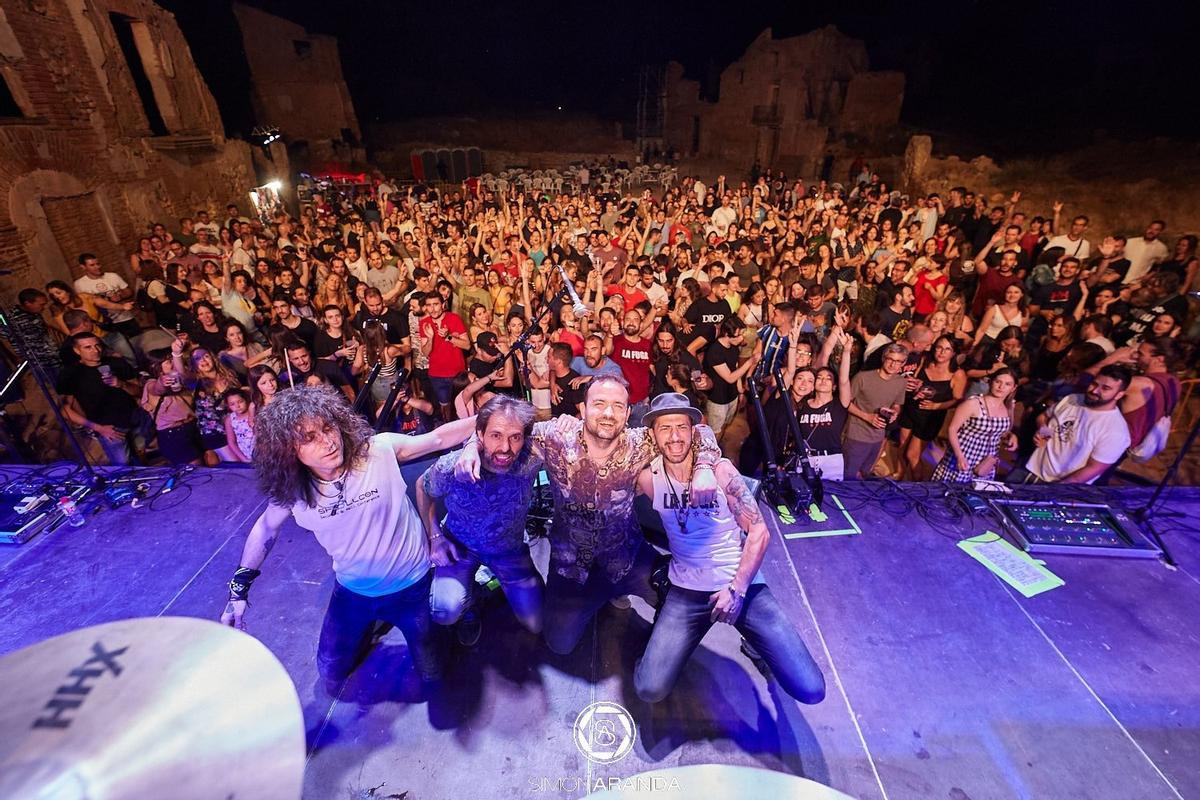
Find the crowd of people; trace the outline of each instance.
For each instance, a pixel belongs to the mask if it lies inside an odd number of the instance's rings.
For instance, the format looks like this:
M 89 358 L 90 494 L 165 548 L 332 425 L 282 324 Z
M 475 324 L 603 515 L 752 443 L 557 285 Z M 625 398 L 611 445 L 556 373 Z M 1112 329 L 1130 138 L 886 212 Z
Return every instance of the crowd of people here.
M 355 196 L 316 196 L 295 215 L 279 210 L 267 221 L 246 217 L 236 205 L 148 227 L 126 265 L 103 264 L 91 253 L 80 254 L 78 279 L 22 289 L 11 317 L 23 348 L 54 376 L 68 420 L 97 439 L 113 464 L 160 457 L 177 464 L 252 460 L 255 417 L 282 389 L 328 383 L 352 400 L 372 375 L 366 414 L 396 432 L 418 434 L 471 414 L 496 394 L 529 399 L 540 418 L 578 413 L 587 383 L 598 375 L 619 374 L 630 384 L 630 424 L 637 425 L 653 397 L 672 391 L 689 397 L 744 472 L 757 474 L 770 458 L 789 464 L 805 456 L 833 480 L 878 476 L 965 481 L 1009 475 L 1015 480 L 1092 482 L 1105 477 L 1125 458 L 1156 453 L 1181 390 L 1176 374 L 1187 361 L 1188 290 L 1197 282 L 1197 238 L 1186 234 L 1167 247 L 1164 221 L 1150 221 L 1140 235 L 1089 237 L 1087 216 L 1065 217 L 1062 202 L 1041 214 L 1023 208 L 1019 191 L 998 206 L 964 187 L 912 200 L 863 168 L 847 184 L 797 181 L 770 171 L 736 183 L 686 176 L 671 188 L 624 192 L 591 184 L 570 194 L 490 190 L 473 183 L 451 193 L 381 181 Z M 796 410 L 804 442 L 788 435 L 788 405 Z M 765 431 L 748 399 L 751 381 L 763 403 Z
M 1085 215 L 1064 222 L 1062 203 L 1040 216 L 1022 209 L 1020 192 L 995 207 L 964 187 L 910 201 L 865 169 L 845 185 L 795 181 L 769 171 L 737 185 L 685 176 L 677 185 L 627 194 L 597 185 L 569 194 L 467 185 L 447 193 L 381 181 L 355 197 L 314 195 L 297 213 L 250 220 L 235 205 L 149 228 L 125 267 L 82 253 L 78 279 L 22 289 L 9 319 L 12 344 L 54 380 L 67 420 L 96 439 L 114 464 L 163 459 L 174 464 L 253 462 L 269 503 L 248 536 L 221 621 L 244 628 L 249 591 L 289 515 L 314 534 L 331 556 L 337 579 L 320 635 L 317 663 L 333 695 L 388 624 L 401 628 L 431 698 L 445 674 L 438 627 L 456 625 L 464 645 L 481 635 L 473 605 L 481 566 L 498 582 L 517 621 L 561 655 L 572 652 L 599 608 L 637 594 L 655 609 L 654 629 L 632 675 L 637 695 L 651 704 L 668 697 L 695 648 L 713 623 L 733 624 L 744 637 L 744 650 L 797 701 L 821 702 L 825 678 L 759 574 L 770 533 L 746 477 L 773 467 L 819 470 L 826 480 L 859 480 L 886 473 L 909 480 L 1095 483 L 1107 479 L 1126 458 L 1147 459 L 1163 448 L 1189 359 L 1189 291 L 1197 279 L 1196 236 L 1163 243 L 1164 221 L 1151 221 L 1140 236 L 1108 235 L 1094 245 Z M 531 559 L 525 523 L 537 475 L 552 489 L 548 572 L 543 576 Z M 421 477 L 411 503 L 399 464 L 443 452 Z M 648 497 L 664 536 L 652 545 L 633 507 L 637 495 Z

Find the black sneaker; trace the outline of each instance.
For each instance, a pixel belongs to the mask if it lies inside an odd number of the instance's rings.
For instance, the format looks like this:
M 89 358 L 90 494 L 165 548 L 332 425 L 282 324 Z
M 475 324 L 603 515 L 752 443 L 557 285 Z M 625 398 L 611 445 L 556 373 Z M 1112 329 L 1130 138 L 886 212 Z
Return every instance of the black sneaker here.
M 482 622 L 478 613 L 474 609 L 465 611 L 454 627 L 459 644 L 464 647 L 474 647 L 480 639 L 482 631 Z

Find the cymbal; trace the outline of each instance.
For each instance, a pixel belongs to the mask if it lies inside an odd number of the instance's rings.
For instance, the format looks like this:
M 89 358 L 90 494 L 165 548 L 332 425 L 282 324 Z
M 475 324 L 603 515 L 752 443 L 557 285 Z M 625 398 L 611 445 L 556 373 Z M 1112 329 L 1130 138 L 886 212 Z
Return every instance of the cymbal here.
M 304 725 L 299 701 L 289 675 L 267 648 L 251 636 L 216 623 L 194 618 L 127 619 L 82 629 L 41 642 L 0 658 L 0 798 L 15 800 L 123 800 L 130 798 L 297 800 L 301 795 L 305 755 Z
M 586 796 L 600 800 L 621 800 L 669 796 L 688 797 L 703 797 L 707 800 L 742 800 L 753 797 L 767 797 L 780 800 L 854 800 L 852 797 L 808 779 L 764 769 L 732 765 L 706 764 L 654 770 L 618 779 L 614 777 L 607 779 L 609 787 Z

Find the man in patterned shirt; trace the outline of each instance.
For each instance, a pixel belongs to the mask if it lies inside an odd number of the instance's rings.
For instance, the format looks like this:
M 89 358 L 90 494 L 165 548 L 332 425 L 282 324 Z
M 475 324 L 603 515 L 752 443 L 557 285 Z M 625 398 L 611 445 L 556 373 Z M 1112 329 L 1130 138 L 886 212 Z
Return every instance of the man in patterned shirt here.
M 42 292 L 33 288 L 24 288 L 17 295 L 18 304 L 10 311 L 9 322 L 20 341 L 17 351 L 23 357 L 36 361 L 46 372 L 52 381 L 56 380 L 62 365 L 61 359 L 42 314 L 48 302 L 47 296 Z
M 533 425 L 532 451 L 543 459 L 553 489 L 555 512 L 550 534 L 551 556 L 546 592 L 544 637 L 550 649 L 559 654 L 571 653 L 596 611 L 613 598 L 636 594 L 655 604 L 658 599 L 649 582 L 657 552 L 647 543 L 633 513 L 636 482 L 641 470 L 659 453 L 648 428 L 625 428 L 629 413 L 628 385 L 621 376 L 599 375 L 592 380 L 585 395 L 583 421 L 568 416 Z M 698 507 L 712 501 L 718 486 L 712 468 L 722 456 L 711 428 L 699 424 L 694 428 L 697 466 L 689 492 L 690 502 Z M 456 475 L 479 477 L 478 443 L 472 438 L 464 447 L 456 468 Z
M 429 537 L 431 556 L 436 568 L 431 591 L 432 620 L 441 625 L 458 624 L 460 642 L 469 647 L 480 638 L 479 616 L 470 609 L 475 573 L 482 562 L 495 574 L 516 617 L 530 632 L 541 633 L 543 584 L 524 541 L 526 515 L 532 496 L 533 478 L 543 463 L 528 444 L 535 414 L 532 404 L 497 394 L 478 411 L 475 431 L 481 445 L 482 477 L 474 482 L 457 478 L 454 471 L 462 450 L 445 454 L 426 470 L 416 487 L 417 506 Z M 447 515 L 441 525 L 437 519 L 436 500 L 443 497 Z

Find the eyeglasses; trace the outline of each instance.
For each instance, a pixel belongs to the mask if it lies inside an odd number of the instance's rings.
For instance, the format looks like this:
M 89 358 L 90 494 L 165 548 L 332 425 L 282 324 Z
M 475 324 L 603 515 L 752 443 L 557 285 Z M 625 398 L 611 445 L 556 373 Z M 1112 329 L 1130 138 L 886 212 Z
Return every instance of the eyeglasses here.
M 903 357 L 890 357 L 883 360 L 887 363 L 898 364 L 902 364 L 906 363 L 907 359 Z

